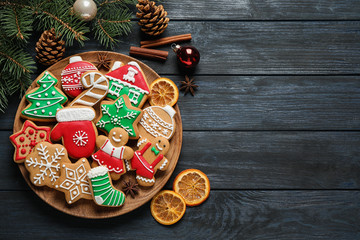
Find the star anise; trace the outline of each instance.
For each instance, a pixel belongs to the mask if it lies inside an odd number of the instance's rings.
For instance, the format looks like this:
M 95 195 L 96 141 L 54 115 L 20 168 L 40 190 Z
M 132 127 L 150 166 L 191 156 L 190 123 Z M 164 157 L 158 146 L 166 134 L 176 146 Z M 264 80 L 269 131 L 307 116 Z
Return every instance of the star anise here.
M 102 68 L 107 69 L 105 70 L 110 70 L 111 59 L 109 58 L 108 57 L 108 53 L 98 53 L 97 58 L 98 56 L 98 61 L 94 62 L 94 63 L 99 70 Z
M 193 97 L 195 95 L 195 91 L 198 87 L 199 86 L 195 84 L 195 80 L 194 78 L 190 79 L 189 78 L 186 74 L 185 79 L 185 81 L 181 81 L 181 85 L 180 90 L 183 91 L 184 91 L 184 95 L 186 95 L 189 91 Z
M 124 185 L 122 188 L 122 189 L 126 195 L 130 194 L 133 199 L 135 196 L 135 194 L 137 194 L 139 189 L 138 188 L 138 184 L 136 182 L 132 182 L 130 178 L 128 181 L 123 181 Z

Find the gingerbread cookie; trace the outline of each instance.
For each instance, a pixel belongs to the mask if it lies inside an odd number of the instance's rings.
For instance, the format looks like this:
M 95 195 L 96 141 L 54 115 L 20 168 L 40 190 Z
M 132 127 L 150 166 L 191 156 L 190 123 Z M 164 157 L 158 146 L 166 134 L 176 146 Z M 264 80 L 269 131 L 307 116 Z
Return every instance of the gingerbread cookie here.
M 124 129 L 120 128 L 114 128 L 109 133 L 108 138 L 102 135 L 97 137 L 96 144 L 99 149 L 97 152 L 92 155 L 93 160 L 92 167 L 95 167 L 101 165 L 106 166 L 109 170 L 110 175 L 113 180 L 118 180 L 122 175 L 126 173 L 126 169 L 124 163 L 124 159 L 129 160 L 133 157 L 134 153 L 133 149 L 127 146 L 125 146 L 128 141 L 129 137 L 127 133 Z
M 130 162 L 126 160 L 126 166 L 128 170 L 136 170 L 136 178 L 139 185 L 144 186 L 151 186 L 155 184 L 155 178 L 154 176 L 157 170 L 166 170 L 169 164 L 168 159 L 164 156 L 168 151 L 170 147 L 169 141 L 163 137 L 158 137 L 153 140 L 148 142 L 139 150 L 135 152 L 133 157 Z
M 92 199 L 91 187 L 87 179 L 87 174 L 91 168 L 89 163 L 86 158 L 81 158 L 75 163 L 63 163 L 60 168 L 60 176 L 54 184 L 54 188 L 59 191 L 64 192 L 66 201 L 68 204 L 72 204 L 81 199 Z
M 131 106 L 128 95 L 123 95 L 114 101 L 102 101 L 100 106 L 101 112 L 100 116 L 96 124 L 98 128 L 106 133 L 109 133 L 111 129 L 116 127 L 120 127 L 126 130 L 129 135 L 129 139 L 136 139 L 139 137 L 137 124 L 142 116 L 142 110 L 138 108 Z
M 125 195 L 122 191 L 115 189 L 112 183 L 110 176 L 108 172 L 108 168 L 104 166 L 97 166 L 99 167 L 92 168 L 87 175 L 90 183 L 91 184 L 91 188 L 93 199 L 95 203 L 101 206 L 116 207 L 122 206 L 125 201 Z
M 96 71 L 98 70 L 92 63 L 85 61 L 84 62 L 80 56 L 74 56 L 69 59 L 69 63 L 64 69 L 61 73 L 61 77 L 62 87 L 65 93 L 72 98 L 74 98 L 78 96 L 84 89 L 81 83 L 81 75 L 86 72 L 89 71 L 95 70 Z
M 50 133 L 51 127 L 39 127 L 30 120 L 26 120 L 23 125 L 21 130 L 11 135 L 10 139 L 15 148 L 14 159 L 15 163 L 23 163 L 27 155 L 31 153 L 32 150 L 37 143 L 45 141 L 50 142 Z
M 136 107 L 141 108 L 147 99 L 148 95 L 150 91 L 145 76 L 142 71 L 139 65 L 136 62 L 132 61 L 127 64 L 123 66 L 120 64 L 113 64 L 116 66 L 121 66 L 117 68 L 113 67 L 111 72 L 107 73 L 106 76 L 109 80 L 109 89 L 107 97 L 111 99 L 116 99 L 125 94 L 129 97 L 132 106 Z
M 82 85 L 86 90 L 84 91 L 75 98 L 70 104 L 70 106 L 79 105 L 83 105 L 91 107 L 98 103 L 100 100 L 104 99 L 108 91 L 109 84 L 108 81 L 105 76 L 104 76 L 98 71 L 90 71 L 83 74 L 82 73 L 81 80 Z
M 39 186 L 45 186 L 52 187 L 60 175 L 60 166 L 64 163 L 71 162 L 68 158 L 67 152 L 65 148 L 61 145 L 57 144 L 53 144 L 46 142 L 39 142 L 34 148 L 32 152 L 26 158 L 24 163 L 25 167 L 30 174 L 30 180 L 34 185 Z
M 137 146 L 139 147 L 143 144 L 147 143 L 147 142 L 152 140 L 157 137 L 163 137 L 169 140 L 174 134 L 176 125 L 175 124 L 174 116 L 176 112 L 172 107 L 168 105 L 164 107 L 156 106 L 151 106 L 143 109 L 143 115 L 138 125 L 139 129 L 139 134 L 140 138 L 139 138 Z
M 56 118 L 58 122 L 54 127 L 51 132 L 50 136 L 52 140 L 57 141 L 61 139 L 63 144 L 67 150 L 70 157 L 76 159 L 84 157 L 86 158 L 90 156 L 94 152 L 96 143 L 96 138 L 98 134 L 96 127 L 92 121 L 95 117 L 95 111 L 89 107 L 85 107 L 77 106 L 75 107 L 67 107 L 60 110 L 56 114 Z
M 21 116 L 24 118 L 36 121 L 55 121 L 55 115 L 57 110 L 63 108 L 63 104 L 65 104 L 68 100 L 64 93 L 59 89 L 55 86 L 58 84 L 58 81 L 50 72 L 46 71 L 40 75 L 36 83 L 39 87 L 35 88 L 25 95 L 25 97 L 30 104 L 26 106 L 24 110 L 21 112 Z

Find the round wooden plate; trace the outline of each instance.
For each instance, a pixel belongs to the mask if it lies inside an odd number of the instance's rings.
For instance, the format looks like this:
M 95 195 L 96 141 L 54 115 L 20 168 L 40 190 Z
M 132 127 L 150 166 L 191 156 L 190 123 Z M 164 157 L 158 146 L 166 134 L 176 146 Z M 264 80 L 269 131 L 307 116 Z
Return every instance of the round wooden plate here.
M 140 187 L 137 195 L 134 199 L 130 195 L 126 196 L 125 204 L 121 207 L 116 208 L 112 207 L 103 207 L 96 205 L 93 201 L 82 199 L 71 205 L 67 204 L 63 193 L 47 187 L 37 187 L 32 184 L 29 179 L 29 175 L 23 164 L 18 164 L 20 170 L 23 176 L 30 187 L 40 198 L 53 207 L 65 213 L 79 217 L 97 219 L 115 217 L 129 212 L 141 206 L 151 199 L 155 194 L 161 190 L 168 180 L 173 172 L 177 163 L 180 154 L 182 142 L 182 123 L 179 109 L 176 103 L 174 107 L 177 113 L 175 117 L 176 130 L 174 135 L 170 141 L 171 146 L 166 156 L 170 161 L 169 168 L 163 172 L 159 170 L 155 176 L 156 180 L 155 185 L 149 188 Z M 111 52 L 97 52 L 90 52 L 80 53 L 76 56 L 81 56 L 83 60 L 91 62 L 96 62 L 98 53 L 107 53 L 112 62 L 116 61 L 120 61 L 125 64 L 131 61 L 136 61 L 142 69 L 146 77 L 149 84 L 160 76 L 148 66 L 131 57 L 122 54 Z M 20 131 L 25 120 L 20 118 L 20 114 L 27 104 L 24 96 L 20 103 L 15 117 L 13 129 L 14 133 Z M 54 74 L 60 82 L 61 72 L 69 62 L 70 56 L 46 69 Z M 129 172 L 124 175 L 118 181 L 114 181 L 113 184 L 117 189 L 122 189 L 124 182 L 130 179 L 134 182 L 135 178 L 134 172 Z M 52 127 L 55 123 L 50 124 L 46 123 L 36 122 L 37 125 L 49 125 Z M 34 81 L 27 91 L 36 87 L 36 81 Z M 135 146 L 135 142 L 129 142 L 130 146 Z M 99 106 L 95 106 L 97 113 L 99 113 Z M 106 71 L 101 70 L 101 72 L 106 73 Z M 148 106 L 147 102 L 144 107 Z

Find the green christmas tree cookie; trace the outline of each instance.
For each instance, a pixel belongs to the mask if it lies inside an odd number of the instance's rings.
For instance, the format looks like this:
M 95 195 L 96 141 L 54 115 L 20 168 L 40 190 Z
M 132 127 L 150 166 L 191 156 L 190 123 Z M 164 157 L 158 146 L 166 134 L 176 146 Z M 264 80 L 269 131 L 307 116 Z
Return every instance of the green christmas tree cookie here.
M 59 82 L 49 71 L 45 71 L 37 82 L 38 87 L 33 90 L 29 93 L 25 95 L 26 99 L 31 103 L 21 112 L 21 116 L 27 119 L 35 120 L 40 121 L 55 121 L 56 110 L 63 108 L 62 105 L 66 103 L 68 99 L 62 91 L 55 86 Z
M 112 129 L 116 127 L 120 127 L 127 131 L 129 138 L 134 139 L 139 138 L 138 129 L 137 125 L 142 116 L 142 110 L 138 108 L 131 106 L 131 105 L 128 95 L 123 95 L 114 101 L 105 101 L 101 102 L 101 113 L 100 118 L 95 125 L 100 129 L 106 133 L 109 133 Z

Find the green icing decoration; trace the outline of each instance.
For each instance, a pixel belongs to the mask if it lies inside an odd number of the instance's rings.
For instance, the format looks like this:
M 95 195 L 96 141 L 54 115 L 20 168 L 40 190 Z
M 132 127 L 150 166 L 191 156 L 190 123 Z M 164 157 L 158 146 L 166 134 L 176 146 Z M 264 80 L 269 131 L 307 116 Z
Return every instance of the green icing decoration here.
M 109 77 L 109 91 L 106 97 L 107 97 L 114 100 L 121 96 L 125 94 L 125 95 L 129 96 L 130 101 L 132 106 L 137 107 L 138 107 L 142 100 L 145 95 L 144 93 L 143 93 L 139 90 L 133 87 L 131 87 L 117 81 L 113 80 Z
M 101 104 L 101 108 L 102 116 L 96 124 L 96 126 L 108 132 L 112 129 L 116 127 L 120 127 L 127 131 L 130 137 L 136 137 L 133 125 L 134 122 L 141 113 L 141 111 L 129 109 L 126 105 L 123 95 L 112 104 Z
M 48 119 L 55 118 L 56 112 L 59 109 L 63 108 L 62 104 L 63 104 L 67 101 L 67 97 L 56 89 L 55 85 L 58 83 L 58 80 L 54 77 L 47 71 L 43 74 L 42 78 L 37 81 L 37 83 L 39 86 L 34 92 L 30 93 L 25 96 L 27 100 L 32 104 L 21 112 L 22 114 L 29 117 L 43 119 Z

